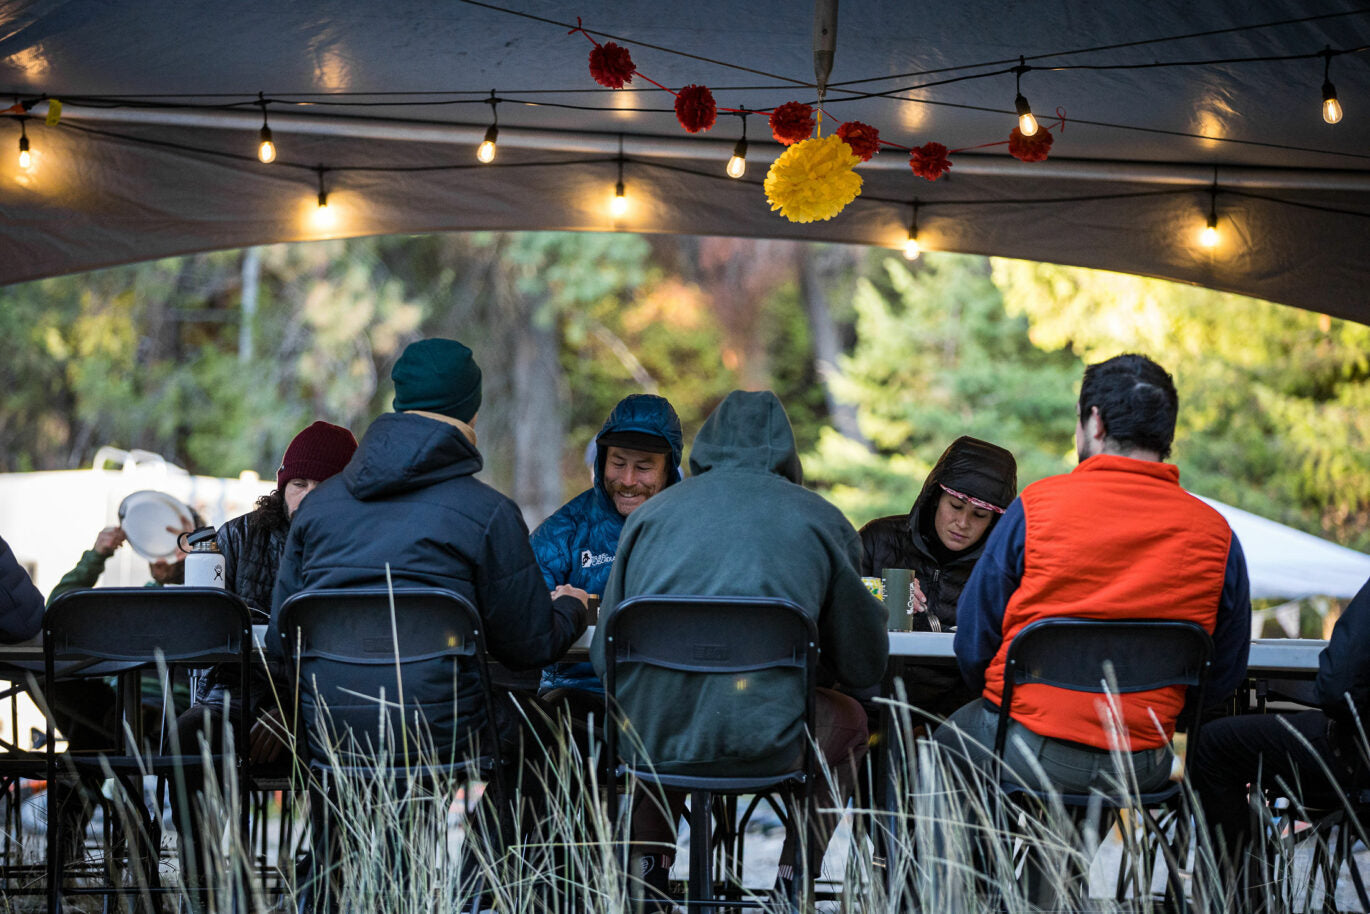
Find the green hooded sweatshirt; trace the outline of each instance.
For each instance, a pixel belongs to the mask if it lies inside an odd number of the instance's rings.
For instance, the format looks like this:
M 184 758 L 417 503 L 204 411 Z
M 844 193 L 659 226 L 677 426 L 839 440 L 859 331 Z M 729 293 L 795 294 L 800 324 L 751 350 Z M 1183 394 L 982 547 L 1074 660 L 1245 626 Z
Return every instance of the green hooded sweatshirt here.
M 708 418 L 694 439 L 689 462 L 693 476 L 656 494 L 627 518 L 603 600 L 602 615 L 611 614 L 618 603 L 632 596 L 675 594 L 779 597 L 793 601 L 816 618 L 822 665 L 842 683 L 856 688 L 877 683 L 885 670 L 888 648 L 885 608 L 867 590 L 858 576 L 862 548 L 856 531 L 840 512 L 820 496 L 801 487 L 802 472 L 789 419 L 774 393 L 733 391 Z M 796 763 L 803 718 L 779 714 L 776 690 L 793 688 L 783 674 L 767 673 L 752 677 L 744 697 L 729 683 L 686 672 L 645 668 L 628 670 L 618 684 L 632 732 L 620 740 L 623 755 L 637 760 L 639 744 L 659 772 L 682 774 L 744 774 L 775 771 Z M 590 650 L 596 673 L 604 672 L 603 626 L 599 627 Z M 705 739 L 696 721 L 724 717 L 714 739 Z

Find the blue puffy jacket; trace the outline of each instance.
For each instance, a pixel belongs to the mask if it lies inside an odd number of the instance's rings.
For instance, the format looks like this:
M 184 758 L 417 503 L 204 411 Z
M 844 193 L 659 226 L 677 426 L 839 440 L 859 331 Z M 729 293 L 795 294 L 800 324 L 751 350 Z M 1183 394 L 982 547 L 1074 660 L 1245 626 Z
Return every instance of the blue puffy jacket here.
M 606 448 L 596 448 L 593 486 L 575 497 L 537 527 L 531 537 L 532 547 L 549 589 L 566 583 L 594 594 L 603 594 L 626 517 L 619 514 L 603 486 Z M 640 432 L 664 438 L 671 444 L 670 466 L 666 486 L 679 482 L 683 443 L 680 421 L 668 401 L 658 396 L 637 393 L 621 400 L 612 411 L 596 438 L 618 432 Z M 559 663 L 543 672 L 541 692 L 557 688 L 575 688 L 602 694 L 602 686 L 589 663 Z

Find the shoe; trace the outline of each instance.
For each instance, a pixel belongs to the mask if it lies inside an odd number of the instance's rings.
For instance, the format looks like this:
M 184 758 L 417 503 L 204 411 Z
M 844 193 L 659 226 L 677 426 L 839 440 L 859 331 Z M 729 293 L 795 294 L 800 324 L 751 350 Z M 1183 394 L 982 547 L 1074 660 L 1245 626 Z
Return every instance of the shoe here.
M 669 893 L 669 874 L 672 862 L 671 858 L 665 855 L 649 854 L 637 858 L 638 864 L 638 875 L 630 889 L 632 909 L 643 914 L 669 914 L 673 909 L 673 901 Z

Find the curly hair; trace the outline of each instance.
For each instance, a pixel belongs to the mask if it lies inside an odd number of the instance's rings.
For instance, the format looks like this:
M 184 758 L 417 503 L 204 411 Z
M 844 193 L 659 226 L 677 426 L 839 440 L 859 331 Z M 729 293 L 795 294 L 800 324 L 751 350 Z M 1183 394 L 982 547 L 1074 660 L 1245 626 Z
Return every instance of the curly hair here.
M 258 498 L 255 504 L 256 523 L 267 529 L 279 529 L 284 530 L 288 528 L 290 521 L 283 495 L 280 489 L 274 489 L 268 494 Z

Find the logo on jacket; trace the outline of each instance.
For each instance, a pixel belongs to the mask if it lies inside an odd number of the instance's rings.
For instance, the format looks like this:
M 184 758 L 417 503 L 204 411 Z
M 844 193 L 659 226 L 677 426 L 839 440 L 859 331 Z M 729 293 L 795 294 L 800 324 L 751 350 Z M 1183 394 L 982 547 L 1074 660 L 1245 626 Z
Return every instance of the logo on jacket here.
M 590 550 L 586 549 L 581 551 L 580 560 L 580 567 L 586 569 L 608 564 L 612 564 L 614 558 L 614 554 L 605 553 L 599 554 L 595 554 Z

